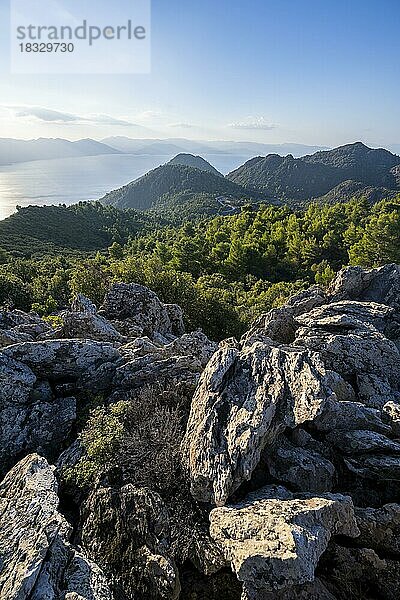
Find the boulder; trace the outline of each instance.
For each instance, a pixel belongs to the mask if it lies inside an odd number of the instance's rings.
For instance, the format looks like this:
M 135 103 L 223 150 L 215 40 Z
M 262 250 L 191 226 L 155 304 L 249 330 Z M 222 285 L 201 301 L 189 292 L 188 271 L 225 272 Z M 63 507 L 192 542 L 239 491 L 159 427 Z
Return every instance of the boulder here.
M 58 511 L 57 483 L 53 471 L 45 459 L 35 454 L 26 457 L 11 470 L 0 485 L 0 597 L 9 600 L 40 600 L 58 598 L 78 598 L 82 600 L 112 600 L 112 596 L 104 575 L 101 570 L 73 548 L 68 541 L 73 529 Z M 67 590 L 69 595 L 65 596 Z
M 112 324 L 108 322 L 105 318 L 91 312 L 73 312 L 65 311 L 59 314 L 63 323 L 58 332 L 58 337 L 68 339 L 86 339 L 109 342 L 122 343 L 125 339 L 115 328 Z
M 117 370 L 114 382 L 114 387 L 125 389 L 136 389 L 144 386 L 157 384 L 168 388 L 172 386 L 193 391 L 198 382 L 201 373 L 211 357 L 218 347 L 215 343 L 210 341 L 200 330 L 182 336 L 165 345 L 156 344 L 147 337 L 139 338 L 120 348 L 120 352 L 126 360 L 125 364 L 121 365 Z
M 51 389 L 46 382 L 38 382 L 36 376 L 29 367 L 0 353 L 0 473 L 4 474 L 9 467 L 24 454 L 34 451 L 39 452 L 54 459 L 71 433 L 72 426 L 76 418 L 76 401 L 74 397 L 58 398 L 53 395 Z
M 273 309 L 257 318 L 248 333 L 243 336 L 242 341 L 248 343 L 255 336 L 260 333 L 280 343 L 287 344 L 293 342 L 298 325 L 296 323 L 295 317 L 311 310 L 323 304 L 327 301 L 326 296 L 323 290 L 316 285 L 308 290 L 299 293 L 290 298 L 288 302 L 282 308 Z
M 221 349 L 214 354 L 202 376 L 193 400 L 190 416 L 182 448 L 183 461 L 190 475 L 193 495 L 199 500 L 223 505 L 227 499 L 244 481 L 249 480 L 260 459 L 261 452 L 275 441 L 279 433 L 287 427 L 293 428 L 302 423 L 313 420 L 321 413 L 327 400 L 334 396 L 331 388 L 332 376 L 327 373 L 317 355 L 307 350 L 275 344 L 268 338 L 250 345 L 244 345 L 241 351 L 234 348 Z
M 25 313 L 19 310 L 8 311 L 4 310 L 0 310 L 0 348 L 14 344 L 27 341 L 34 341 L 41 335 L 52 330 L 51 326 L 40 318 L 36 313 Z
M 86 340 L 72 340 L 52 340 L 17 344 L 4 349 L 3 356 L 22 363 L 31 369 L 37 377 L 41 377 L 54 382 L 72 381 L 80 389 L 87 389 L 94 392 L 108 387 L 115 372 L 116 366 L 121 357 L 118 351 L 112 344 Z
M 111 575 L 117 586 L 121 588 L 128 598 L 131 590 L 135 590 L 135 597 L 145 600 L 149 598 L 158 598 L 162 600 L 176 600 L 180 593 L 180 585 L 178 573 L 173 560 L 169 557 L 170 537 L 169 513 L 159 495 L 147 489 L 137 488 L 129 484 L 121 488 L 105 487 L 97 487 L 88 498 L 83 510 L 83 518 L 82 541 L 91 558 Z
M 347 455 L 355 455 L 369 453 L 393 453 L 400 454 L 400 443 L 394 441 L 379 433 L 367 430 L 363 430 L 341 431 L 335 430 L 327 435 L 327 441 L 340 452 Z
M 273 592 L 314 581 L 316 567 L 321 556 L 325 551 L 331 538 L 336 535 L 355 537 L 359 534 L 355 519 L 353 505 L 350 497 L 326 494 L 320 497 L 307 496 L 300 499 L 266 499 L 261 496 L 258 500 L 253 497 L 238 504 L 213 509 L 210 514 L 210 534 L 222 548 L 239 580 L 243 582 L 244 598 L 252 599 L 263 598 L 260 594 Z
M 273 447 L 265 451 L 265 460 L 270 472 L 274 479 L 289 484 L 292 489 L 299 491 L 320 493 L 332 491 L 335 481 L 335 466 L 328 460 L 315 451 L 297 447 L 290 443 L 286 438 L 282 437 L 275 443 Z
M 398 309 L 400 306 L 400 265 L 389 264 L 382 267 L 374 269 L 366 270 L 360 267 L 349 267 L 340 271 L 331 284 L 328 293 L 331 301 L 344 300 L 357 300 L 365 302 L 377 302 Z
M 121 283 L 113 285 L 107 294 L 98 313 L 107 319 L 115 322 L 116 328 L 120 331 L 120 324 L 124 321 L 133 335 L 129 336 L 127 328 L 123 327 L 122 334 L 130 337 L 153 336 L 157 334 L 164 336 L 174 336 L 174 330 L 179 329 L 182 324 L 178 316 L 178 310 L 169 304 L 169 308 L 160 301 L 156 294 L 146 287 L 136 284 L 126 284 Z M 171 322 L 170 313 L 172 317 Z

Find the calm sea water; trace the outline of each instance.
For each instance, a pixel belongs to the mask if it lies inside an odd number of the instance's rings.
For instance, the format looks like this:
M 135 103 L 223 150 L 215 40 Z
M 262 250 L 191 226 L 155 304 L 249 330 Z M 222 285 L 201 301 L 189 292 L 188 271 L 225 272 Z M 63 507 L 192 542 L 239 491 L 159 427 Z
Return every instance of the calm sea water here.
M 0 166 L 0 220 L 14 213 L 16 205 L 24 206 L 31 205 L 47 205 L 63 203 L 68 205 L 81 201 L 100 199 L 107 192 L 126 184 L 156 167 L 168 161 L 172 156 L 107 155 L 103 156 L 34 161 L 6 166 Z M 248 157 L 242 157 L 221 154 L 203 157 L 225 174 L 242 164 Z

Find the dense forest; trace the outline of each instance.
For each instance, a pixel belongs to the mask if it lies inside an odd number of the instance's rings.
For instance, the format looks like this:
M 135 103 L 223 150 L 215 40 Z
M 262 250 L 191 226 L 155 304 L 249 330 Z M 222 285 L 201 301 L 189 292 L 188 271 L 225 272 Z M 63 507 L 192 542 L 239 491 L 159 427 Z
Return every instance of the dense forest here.
M 332 205 L 311 204 L 306 210 L 293 210 L 287 207 L 261 206 L 257 208 L 245 205 L 238 214 L 173 224 L 131 211 L 121 211 L 95 203 L 78 205 L 72 209 L 53 207 L 51 213 L 55 221 L 47 222 L 40 218 L 40 208 L 31 208 L 28 247 L 22 243 L 17 251 L 15 244 L 15 228 L 10 230 L 13 217 L 2 224 L 10 229 L 8 235 L 0 227 L 0 303 L 26 310 L 32 309 L 42 315 L 47 315 L 68 305 L 73 295 L 81 291 L 99 305 L 112 281 L 135 282 L 147 285 L 157 293 L 164 302 L 175 302 L 183 307 L 189 328 L 202 327 L 208 335 L 216 339 L 240 334 L 257 315 L 284 302 L 289 295 L 314 283 L 326 285 L 343 265 L 354 264 L 370 267 L 392 262 L 400 263 L 400 197 L 391 201 L 383 201 L 373 206 L 363 199 Z M 36 229 L 53 242 L 43 245 L 39 255 L 40 239 L 32 223 L 32 210 L 35 214 Z M 84 220 L 74 221 L 81 212 Z M 20 210 L 26 220 L 30 214 Z

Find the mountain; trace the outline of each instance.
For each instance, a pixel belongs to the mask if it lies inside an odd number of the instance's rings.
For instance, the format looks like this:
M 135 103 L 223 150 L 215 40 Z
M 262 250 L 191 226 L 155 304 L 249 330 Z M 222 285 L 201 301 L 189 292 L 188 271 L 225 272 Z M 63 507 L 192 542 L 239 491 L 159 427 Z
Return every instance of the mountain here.
M 44 160 L 56 158 L 67 158 L 83 156 L 93 156 L 109 154 L 120 154 L 120 151 L 105 144 L 91 139 L 84 139 L 76 141 L 71 141 L 60 138 L 41 138 L 33 140 L 22 140 L 6 138 L 0 138 L 0 165 L 39 160 Z
M 224 176 L 207 161 L 200 156 L 196 156 L 189 154 L 181 153 L 176 156 L 170 160 L 168 164 L 186 166 L 196 168 L 203 171 L 211 173 L 218 176 L 222 177 Z
M 296 159 L 291 155 L 284 157 L 275 154 L 251 159 L 227 176 L 232 181 L 249 189 L 260 188 L 277 198 L 288 200 L 303 201 L 323 196 L 345 181 L 351 180 L 371 187 L 386 188 L 390 190 L 400 190 L 400 183 L 397 174 L 400 163 L 400 157 L 384 149 L 372 149 L 359 142 L 326 151 L 322 151 Z
M 254 142 L 219 141 L 200 141 L 181 138 L 153 139 L 139 139 L 129 138 L 125 136 L 113 136 L 102 139 L 102 143 L 115 148 L 125 153 L 136 154 L 153 154 L 163 156 L 167 156 L 171 154 L 185 153 L 207 155 L 229 155 L 241 157 L 251 157 L 258 154 L 263 154 L 276 153 L 282 155 L 292 154 L 295 156 L 303 156 L 318 151 L 328 149 L 325 147 L 292 143 L 274 144 L 266 144 Z
M 100 201 L 106 205 L 110 205 L 120 208 L 133 208 L 137 210 L 148 210 L 156 207 L 172 197 L 181 193 L 200 194 L 212 194 L 218 206 L 218 198 L 231 196 L 237 199 L 261 199 L 264 195 L 246 190 L 241 186 L 217 174 L 185 165 L 168 163 L 153 170 L 136 180 L 124 186 L 105 195 Z

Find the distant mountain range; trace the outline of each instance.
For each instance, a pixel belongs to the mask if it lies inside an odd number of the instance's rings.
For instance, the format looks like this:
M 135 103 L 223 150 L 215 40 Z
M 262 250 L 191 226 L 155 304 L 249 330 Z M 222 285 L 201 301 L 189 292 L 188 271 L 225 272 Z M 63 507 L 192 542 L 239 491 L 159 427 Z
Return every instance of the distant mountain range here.
M 10 164 L 38 160 L 44 160 L 110 154 L 128 154 L 144 156 L 159 156 L 167 159 L 179 154 L 224 155 L 236 156 L 240 159 L 253 156 L 257 154 L 275 152 L 282 154 L 292 153 L 296 157 L 324 148 L 295 144 L 272 145 L 253 143 L 215 141 L 203 142 L 176 138 L 170 139 L 133 139 L 121 136 L 117 136 L 98 141 L 91 139 L 86 139 L 74 141 L 58 138 L 41 138 L 34 140 L 22 140 L 7 138 L 0 138 L 0 165 Z
M 111 147 L 104 143 L 96 141 L 92 139 L 84 139 L 76 141 L 71 141 L 59 138 L 52 139 L 46 138 L 41 138 L 34 140 L 20 140 L 5 138 L 0 138 L 0 165 L 10 164 L 30 161 L 87 156 L 95 156 L 109 154 L 121 154 L 120 150 Z
M 208 211 L 219 212 L 221 205 L 230 206 L 232 210 L 247 202 L 286 203 L 292 205 L 303 204 L 313 200 L 329 203 L 348 200 L 353 197 L 365 197 L 373 203 L 385 198 L 391 198 L 400 192 L 400 157 L 382 149 L 372 149 L 359 142 L 326 151 L 321 151 L 297 159 L 290 155 L 283 157 L 276 154 L 253 158 L 225 177 L 201 157 L 182 153 L 168 163 L 157 168 L 129 184 L 109 193 L 101 199 L 102 203 L 121 208 L 132 208 L 138 210 L 158 209 L 168 207 L 172 211 L 177 204 L 181 206 L 186 202 L 194 203 L 196 195 L 202 197 L 195 210 L 204 210 L 205 203 Z

